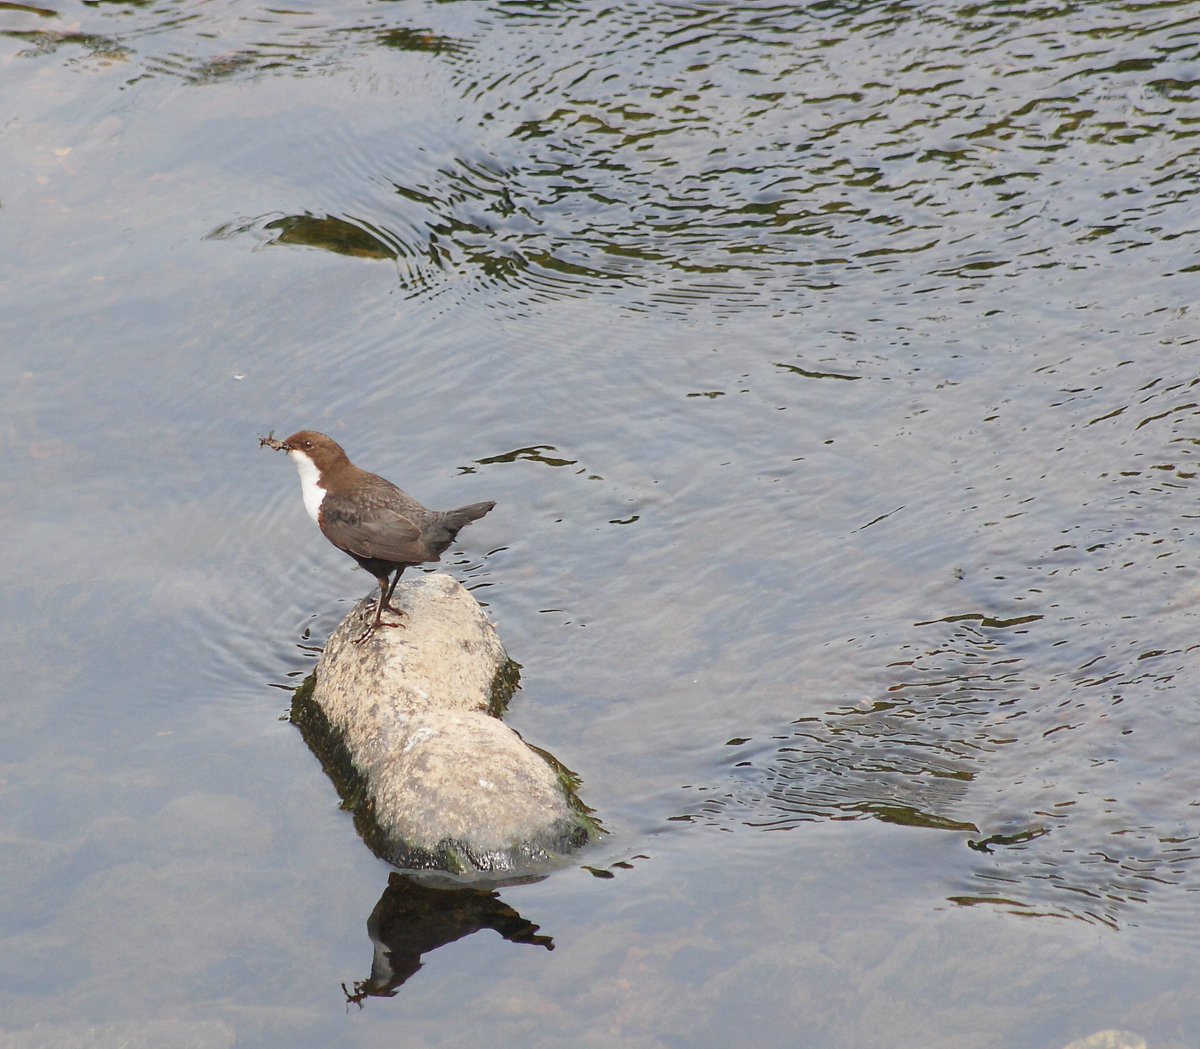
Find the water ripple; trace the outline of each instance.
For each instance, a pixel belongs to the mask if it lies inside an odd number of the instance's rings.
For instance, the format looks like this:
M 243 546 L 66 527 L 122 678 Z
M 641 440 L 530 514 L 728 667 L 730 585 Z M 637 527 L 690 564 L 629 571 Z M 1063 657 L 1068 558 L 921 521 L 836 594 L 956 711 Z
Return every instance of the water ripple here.
M 645 5 L 626 2 L 584 12 L 574 6 L 507 4 L 464 12 L 449 5 L 429 7 L 412 23 L 388 6 L 350 5 L 336 12 L 257 10 L 232 21 L 220 5 L 84 10 L 76 27 L 59 28 L 42 16 L 0 30 L 46 52 L 73 43 L 126 61 L 131 77 L 172 76 L 197 85 L 231 77 L 311 76 L 328 67 L 367 61 L 373 78 L 424 75 L 444 79 L 450 92 L 442 132 L 450 155 L 434 160 L 405 149 L 384 169 L 374 142 L 329 143 L 347 158 L 342 178 L 322 204 L 230 221 L 220 230 L 330 250 L 349 257 L 402 259 L 397 278 L 413 294 L 433 294 L 455 279 L 460 295 L 508 290 L 516 301 L 603 294 L 630 308 L 709 301 L 727 310 L 804 308 L 813 296 L 849 284 L 881 300 L 898 294 L 883 281 L 901 264 L 941 289 L 962 291 L 1034 278 L 1045 269 L 1076 268 L 1101 243 L 1106 256 L 1142 253 L 1163 234 L 1194 238 L 1167 217 L 1191 206 L 1200 179 L 1191 160 L 1192 127 L 1200 112 L 1195 29 L 1169 5 L 1110 4 L 1121 16 L 1099 27 L 1090 10 L 991 3 L 960 8 L 841 5 Z M 1157 144 L 1153 179 L 1140 161 L 1149 138 Z M 351 246 L 320 224 L 352 226 Z

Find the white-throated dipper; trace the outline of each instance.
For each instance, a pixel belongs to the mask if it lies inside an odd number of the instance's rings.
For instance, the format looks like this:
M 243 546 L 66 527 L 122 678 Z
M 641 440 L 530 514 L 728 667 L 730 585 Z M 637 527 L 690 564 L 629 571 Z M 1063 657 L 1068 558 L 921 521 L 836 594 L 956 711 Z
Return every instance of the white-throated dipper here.
M 430 511 L 392 483 L 353 465 L 342 448 L 330 436 L 304 429 L 280 442 L 272 434 L 260 439 L 260 445 L 287 452 L 298 468 L 305 507 L 326 538 L 379 580 L 380 596 L 373 623 L 354 643 L 366 641 L 379 626 L 399 626 L 381 621 L 384 610 L 404 615 L 389 602 L 400 577 L 408 566 L 437 561 L 463 527 L 487 514 L 496 504 L 489 500 L 446 511 Z

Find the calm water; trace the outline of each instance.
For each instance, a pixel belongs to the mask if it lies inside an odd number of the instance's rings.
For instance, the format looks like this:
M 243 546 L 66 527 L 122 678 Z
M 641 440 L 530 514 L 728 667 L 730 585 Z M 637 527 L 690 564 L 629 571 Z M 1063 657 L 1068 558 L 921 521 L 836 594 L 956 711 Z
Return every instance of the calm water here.
M 1106 1028 L 1133 1031 L 1154 1049 L 1200 1040 L 1200 773 L 1198 249 L 1200 238 L 1200 4 L 1194 3 L 378 3 L 340 4 L 51 3 L 0 5 L 0 593 L 5 659 L 0 757 L 0 1046 L 575 1046 L 1060 1047 Z M 447 566 L 484 601 L 525 677 L 507 720 L 582 776 L 581 793 L 612 833 L 556 876 L 447 907 L 388 881 L 285 713 L 331 627 L 372 584 L 311 528 L 290 464 L 257 448 L 258 432 L 329 431 L 359 460 L 435 506 L 497 499 Z M 373 934 L 403 970 L 372 984 Z

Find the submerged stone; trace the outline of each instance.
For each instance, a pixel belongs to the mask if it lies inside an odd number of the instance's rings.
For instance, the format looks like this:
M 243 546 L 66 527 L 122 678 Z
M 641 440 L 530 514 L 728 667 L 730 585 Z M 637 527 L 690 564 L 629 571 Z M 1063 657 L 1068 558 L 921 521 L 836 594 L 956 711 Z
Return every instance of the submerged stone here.
M 485 612 L 465 588 L 448 576 L 432 573 L 398 585 L 392 602 L 405 612 L 401 627 L 383 627 L 362 645 L 353 644 L 374 613 L 375 597 L 364 598 L 333 632 L 312 677 L 295 695 L 292 716 L 354 814 L 357 829 L 376 854 L 399 867 L 462 874 L 486 872 L 508 876 L 545 870 L 598 833 L 598 827 L 576 795 L 574 775 L 547 754 L 530 746 L 498 718 L 516 685 L 517 673 Z

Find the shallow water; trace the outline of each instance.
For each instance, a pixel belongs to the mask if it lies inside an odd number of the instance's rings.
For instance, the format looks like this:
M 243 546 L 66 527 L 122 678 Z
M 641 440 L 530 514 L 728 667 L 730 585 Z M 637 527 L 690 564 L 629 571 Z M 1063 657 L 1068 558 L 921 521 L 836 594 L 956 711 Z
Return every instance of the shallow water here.
M 1194 3 L 761 4 L 385 3 L 267 7 L 154 3 L 0 7 L 0 330 L 3 334 L 0 616 L 8 656 L 1 739 L 0 1045 L 562 1045 L 1060 1046 L 1105 1028 L 1134 1030 L 1153 1047 L 1194 1045 L 1200 840 L 1196 647 L 1197 247 L 1200 16 Z M 610 835 L 563 872 L 501 893 L 459 924 L 430 930 L 421 965 L 385 997 L 356 995 L 373 969 L 367 921 L 390 887 L 286 715 L 289 695 L 335 623 L 372 584 L 311 528 L 290 465 L 257 449 L 256 434 L 315 427 L 432 506 L 498 500 L 444 565 L 485 601 L 524 678 L 507 720 L 571 767 Z M 540 931 L 512 941 L 510 910 Z

